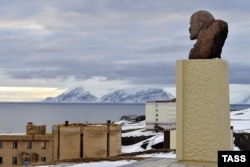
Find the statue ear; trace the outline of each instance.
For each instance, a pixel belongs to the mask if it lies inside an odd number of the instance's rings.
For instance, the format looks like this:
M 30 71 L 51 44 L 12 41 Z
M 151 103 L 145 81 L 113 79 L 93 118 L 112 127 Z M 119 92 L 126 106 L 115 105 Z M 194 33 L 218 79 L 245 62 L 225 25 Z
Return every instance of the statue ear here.
M 202 29 L 203 25 L 203 22 L 200 21 L 199 24 L 199 29 Z

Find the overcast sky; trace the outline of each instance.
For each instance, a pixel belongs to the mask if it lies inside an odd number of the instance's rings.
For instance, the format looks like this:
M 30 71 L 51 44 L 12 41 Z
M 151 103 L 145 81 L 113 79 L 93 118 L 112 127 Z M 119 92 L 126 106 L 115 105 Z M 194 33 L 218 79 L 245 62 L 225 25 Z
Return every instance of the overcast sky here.
M 229 63 L 229 75 L 230 83 L 250 83 L 249 73 L 250 69 L 249 55 L 250 51 L 250 0 L 222 0 L 218 1 L 196 0 L 42 0 L 38 1 L 32 0 L 0 0 L 0 76 L 1 80 L 0 87 L 1 98 L 3 94 L 2 90 L 6 87 L 21 87 L 58 88 L 61 92 L 66 88 L 71 88 L 77 86 L 83 86 L 88 90 L 99 95 L 112 88 L 121 88 L 137 86 L 163 86 L 175 84 L 175 66 L 176 60 L 188 58 L 189 52 L 195 41 L 190 41 L 188 29 L 190 16 L 197 10 L 208 10 L 218 19 L 226 20 L 229 26 L 229 33 L 222 52 L 222 58 Z

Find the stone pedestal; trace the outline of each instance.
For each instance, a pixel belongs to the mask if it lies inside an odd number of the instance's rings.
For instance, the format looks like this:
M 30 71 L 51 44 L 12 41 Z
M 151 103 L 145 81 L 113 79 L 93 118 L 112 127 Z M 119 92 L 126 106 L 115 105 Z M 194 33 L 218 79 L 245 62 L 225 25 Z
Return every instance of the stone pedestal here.
M 189 165 L 199 165 L 216 166 L 217 162 L 217 154 L 218 150 L 232 150 L 230 123 L 229 85 L 228 80 L 228 63 L 220 59 L 208 59 L 204 60 L 198 59 L 200 60 L 177 60 L 176 82 L 177 114 L 176 122 L 177 120 L 176 135 L 177 140 L 176 143 L 176 157 L 179 162 Z

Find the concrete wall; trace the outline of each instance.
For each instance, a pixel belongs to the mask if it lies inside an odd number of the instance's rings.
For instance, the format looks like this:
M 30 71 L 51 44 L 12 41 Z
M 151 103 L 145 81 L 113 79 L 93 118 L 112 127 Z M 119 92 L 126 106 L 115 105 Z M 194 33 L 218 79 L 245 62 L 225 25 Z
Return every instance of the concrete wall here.
M 75 127 L 73 126 L 69 127 L 63 126 L 61 127 L 60 128 L 60 146 L 59 144 L 60 150 L 60 159 L 71 159 L 80 158 L 80 141 L 81 127 Z
M 121 131 L 121 126 L 119 125 L 112 125 L 114 126 L 110 126 L 110 139 L 109 144 L 110 142 L 109 147 L 109 156 L 116 156 L 120 154 L 121 154 L 121 140 L 122 136 Z
M 106 126 L 90 125 L 89 125 L 84 128 L 84 136 L 83 143 L 84 143 L 83 147 L 84 157 L 106 157 L 107 155 L 107 128 Z
M 54 146 L 53 151 L 54 149 L 54 160 L 61 159 L 68 159 L 94 157 L 100 157 L 115 156 L 121 153 L 121 125 L 112 125 L 108 126 L 104 124 L 103 125 L 97 124 L 90 125 L 80 124 L 69 124 L 68 126 L 62 125 L 53 125 Z
M 42 125 L 38 126 L 33 124 L 32 122 L 28 122 L 26 126 L 26 135 L 42 135 L 46 134 L 46 125 Z
M 203 164 L 206 162 L 214 164 L 217 162 L 217 150 L 231 150 L 231 139 L 229 107 L 229 95 L 228 72 L 228 63 L 220 59 L 212 59 L 210 60 L 181 60 L 177 61 L 177 136 L 177 160 L 196 163 L 197 162 Z

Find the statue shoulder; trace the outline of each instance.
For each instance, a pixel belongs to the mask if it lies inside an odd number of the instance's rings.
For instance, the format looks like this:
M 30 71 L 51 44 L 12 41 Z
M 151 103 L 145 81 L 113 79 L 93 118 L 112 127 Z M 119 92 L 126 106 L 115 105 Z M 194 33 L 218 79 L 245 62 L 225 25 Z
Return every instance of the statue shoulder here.
M 222 20 L 216 20 L 212 23 L 211 24 L 208 29 L 210 29 L 213 33 L 215 35 L 221 35 L 225 37 L 226 39 L 228 32 L 228 26 L 227 22 L 226 22 Z

